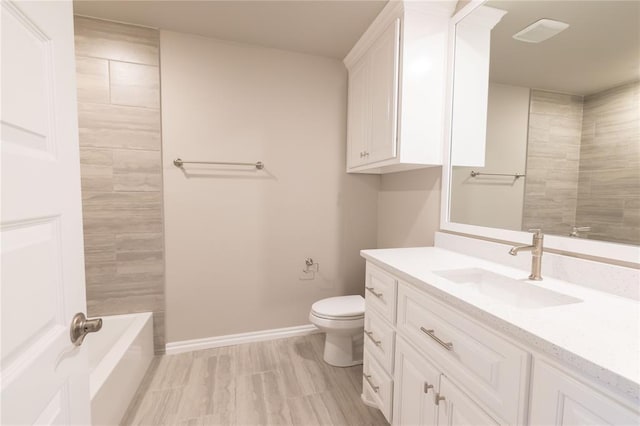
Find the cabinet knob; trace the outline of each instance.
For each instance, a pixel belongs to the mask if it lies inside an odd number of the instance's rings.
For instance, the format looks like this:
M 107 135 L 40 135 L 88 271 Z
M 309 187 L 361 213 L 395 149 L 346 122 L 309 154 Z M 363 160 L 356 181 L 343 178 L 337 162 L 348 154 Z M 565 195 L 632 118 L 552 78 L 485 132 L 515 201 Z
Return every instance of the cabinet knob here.
M 429 384 L 426 381 L 424 384 L 424 393 L 428 394 L 429 389 L 433 389 L 434 386 Z
M 438 393 L 435 394 L 435 400 L 434 398 L 435 405 L 439 405 L 439 402 L 442 401 L 446 400 L 446 398 Z

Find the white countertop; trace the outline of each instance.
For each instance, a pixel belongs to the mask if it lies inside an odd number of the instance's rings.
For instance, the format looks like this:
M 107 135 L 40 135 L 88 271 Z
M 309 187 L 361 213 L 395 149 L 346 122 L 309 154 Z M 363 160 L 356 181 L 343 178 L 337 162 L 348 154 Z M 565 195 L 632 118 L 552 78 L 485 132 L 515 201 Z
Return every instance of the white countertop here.
M 583 300 L 584 302 L 543 308 L 520 308 L 508 305 L 449 281 L 432 272 L 445 270 L 469 268 L 482 268 L 509 277 L 521 280 L 527 278 L 528 272 L 439 248 L 416 248 L 364 250 L 360 254 L 367 260 L 421 289 L 439 298 L 480 321 L 543 354 L 573 368 L 635 401 L 640 401 L 640 302 L 547 277 L 542 281 L 530 281 L 533 285 L 542 287 Z

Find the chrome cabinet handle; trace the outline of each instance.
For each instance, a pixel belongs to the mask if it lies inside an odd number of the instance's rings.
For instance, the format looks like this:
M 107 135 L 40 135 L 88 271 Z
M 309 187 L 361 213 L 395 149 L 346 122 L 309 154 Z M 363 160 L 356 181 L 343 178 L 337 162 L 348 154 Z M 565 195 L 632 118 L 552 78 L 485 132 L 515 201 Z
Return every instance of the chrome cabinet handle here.
M 371 375 L 363 374 L 363 376 L 364 378 L 371 387 L 375 393 L 378 393 L 379 387 L 380 386 L 375 386 L 371 380 Z
M 424 384 L 424 393 L 427 394 L 428 394 L 429 389 L 433 389 L 434 387 L 435 386 L 428 384 L 426 381 Z
M 453 343 L 449 342 L 445 342 L 436 336 L 433 329 L 425 329 L 424 327 L 420 327 L 421 331 L 426 334 L 434 340 L 448 351 L 452 351 L 453 349 Z
M 365 289 L 372 293 L 375 297 L 380 298 L 382 298 L 383 294 L 384 293 L 378 293 L 376 292 L 374 287 L 366 287 L 365 285 Z
M 373 332 L 369 331 L 368 332 L 365 328 L 364 332 L 374 344 L 379 347 L 381 346 L 381 341 L 377 340 L 373 337 Z
M 72 343 L 76 346 L 80 346 L 88 333 L 98 332 L 102 327 L 102 318 L 89 319 L 82 313 L 77 313 L 72 320 L 70 328 L 70 338 Z
M 440 393 L 436 393 L 435 396 L 434 400 L 435 404 L 436 405 L 438 406 L 440 401 L 445 401 L 446 399 L 445 397 L 440 395 Z

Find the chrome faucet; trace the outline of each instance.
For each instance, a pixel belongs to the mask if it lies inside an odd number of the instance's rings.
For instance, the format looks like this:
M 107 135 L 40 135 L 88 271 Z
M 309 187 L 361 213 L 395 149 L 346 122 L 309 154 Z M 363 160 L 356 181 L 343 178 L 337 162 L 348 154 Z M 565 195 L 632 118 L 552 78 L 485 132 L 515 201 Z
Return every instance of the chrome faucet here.
M 510 249 L 509 254 L 515 256 L 521 251 L 532 251 L 532 262 L 531 273 L 529 277 L 530 280 L 542 280 L 541 271 L 543 248 L 543 235 L 541 229 L 530 229 L 529 232 L 534 232 L 532 245 L 524 246 L 516 246 Z

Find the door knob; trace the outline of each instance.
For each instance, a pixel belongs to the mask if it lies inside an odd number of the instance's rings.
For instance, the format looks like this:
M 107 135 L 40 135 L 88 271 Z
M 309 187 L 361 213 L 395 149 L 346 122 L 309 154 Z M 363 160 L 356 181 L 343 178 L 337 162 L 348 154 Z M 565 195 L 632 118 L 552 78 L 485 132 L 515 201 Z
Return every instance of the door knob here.
M 70 335 L 71 341 L 75 346 L 79 346 L 82 344 L 85 337 L 88 333 L 98 332 L 102 327 L 102 318 L 87 319 L 84 313 L 78 313 L 72 318 L 70 329 Z

